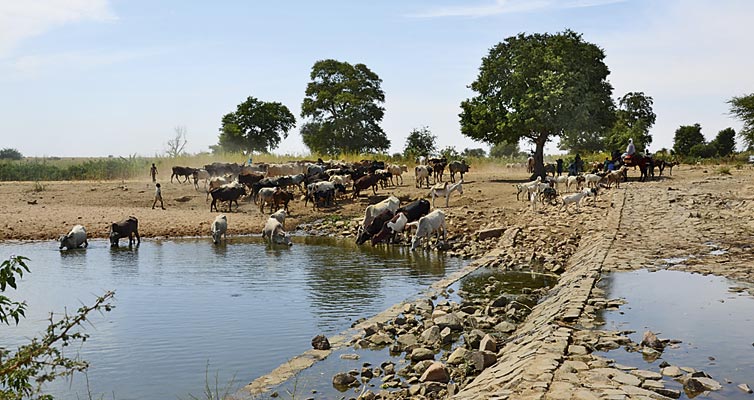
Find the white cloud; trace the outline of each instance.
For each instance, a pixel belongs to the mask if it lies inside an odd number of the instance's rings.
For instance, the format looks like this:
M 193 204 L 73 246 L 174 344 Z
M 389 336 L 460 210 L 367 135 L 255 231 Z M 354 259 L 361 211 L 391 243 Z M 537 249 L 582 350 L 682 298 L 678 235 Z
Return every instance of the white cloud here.
M 426 18 L 449 17 L 484 17 L 502 14 L 540 11 L 550 9 L 560 9 L 593 7 L 622 2 L 627 0 L 495 0 L 493 4 L 449 7 L 436 8 L 431 10 L 410 15 L 411 17 Z
M 20 56 L 4 62 L 0 60 L 0 81 L 13 81 L 36 78 L 53 72 L 57 74 L 72 71 L 84 71 L 99 67 L 145 57 L 160 53 L 158 49 L 150 50 L 102 52 L 88 52 L 76 51 Z
M 62 25 L 84 21 L 110 21 L 116 19 L 107 0 L 8 0 L 0 2 L 0 57 L 6 56 L 24 40 L 36 36 L 43 34 Z

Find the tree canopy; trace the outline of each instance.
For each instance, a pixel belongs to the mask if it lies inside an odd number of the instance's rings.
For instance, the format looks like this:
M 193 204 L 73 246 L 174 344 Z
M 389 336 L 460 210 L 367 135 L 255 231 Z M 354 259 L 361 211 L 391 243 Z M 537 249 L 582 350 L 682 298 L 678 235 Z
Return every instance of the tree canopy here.
M 404 157 L 410 158 L 420 156 L 427 156 L 436 152 L 436 144 L 435 144 L 437 137 L 431 133 L 430 128 L 426 126 L 421 128 L 414 128 L 408 135 L 404 149 Z
M 637 150 L 645 150 L 652 141 L 652 137 L 649 131 L 656 121 L 656 115 L 653 110 L 653 99 L 642 92 L 630 92 L 619 99 L 615 115 L 616 116 L 615 123 L 612 128 L 608 131 L 604 139 L 604 150 L 610 151 L 617 150 L 624 150 L 630 140 L 632 138 Z
M 222 117 L 219 139 L 219 146 L 222 150 L 235 152 L 244 150 L 249 151 L 268 152 L 278 146 L 282 138 L 286 138 L 290 129 L 294 126 L 296 121 L 294 116 L 284 104 L 277 102 L 265 102 L 249 96 L 244 102 L 238 105 L 236 111 L 227 114 Z
M 364 64 L 355 64 L 329 59 L 318 61 L 313 65 L 302 106 L 301 117 L 310 119 L 301 127 L 301 134 L 305 145 L 311 150 L 322 154 L 335 155 L 342 153 L 362 153 L 388 150 L 390 142 L 385 133 L 379 125 L 384 115 L 384 93 L 381 87 L 382 80 Z
M 724 157 L 732 154 L 735 150 L 735 137 L 736 133 L 734 129 L 730 127 L 719 131 L 716 137 L 712 142 L 714 146 L 716 151 L 716 155 Z
M 535 173 L 543 175 L 543 150 L 546 143 L 554 137 L 560 137 L 566 132 L 599 132 L 611 125 L 613 117 L 612 87 L 607 80 L 610 71 L 604 62 L 605 54 L 598 46 L 584 41 L 580 34 L 567 30 L 556 34 L 520 34 L 506 39 L 492 48 L 482 62 L 477 79 L 470 86 L 478 95 L 462 102 L 460 118 L 462 134 L 471 138 L 493 144 L 505 141 L 513 143 L 524 137 L 536 144 L 535 160 Z
M 17 149 L 13 148 L 3 148 L 0 152 L 0 159 L 19 160 L 23 158 L 22 153 L 20 153 Z
M 744 125 L 742 129 L 737 133 L 749 150 L 754 149 L 754 93 L 739 97 L 734 97 L 727 102 L 730 104 L 730 112 L 739 119 L 743 121 Z
M 699 144 L 705 144 L 706 140 L 701 132 L 701 127 L 699 123 L 693 125 L 681 126 L 675 131 L 673 148 L 676 153 L 682 156 L 690 155 L 692 147 Z

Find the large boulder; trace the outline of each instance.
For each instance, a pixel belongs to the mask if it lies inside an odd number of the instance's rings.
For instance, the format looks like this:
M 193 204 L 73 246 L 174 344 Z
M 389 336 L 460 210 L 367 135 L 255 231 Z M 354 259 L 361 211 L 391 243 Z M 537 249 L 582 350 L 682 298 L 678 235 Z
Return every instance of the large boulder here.
M 449 382 L 450 378 L 449 374 L 442 362 L 434 362 L 425 370 L 420 379 L 421 382 L 429 382 L 427 381 L 445 383 Z
M 496 354 L 488 351 L 476 351 L 472 353 L 470 359 L 476 371 L 480 372 L 490 366 L 494 365 L 497 360 Z
M 355 377 L 348 373 L 341 372 L 333 376 L 332 384 L 336 389 L 341 390 L 346 389 L 350 386 L 356 384 L 357 381 Z
M 435 324 L 422 332 L 421 337 L 422 342 L 426 343 L 431 345 L 440 342 L 441 338 L 440 333 L 440 328 L 436 325 Z
M 457 347 L 451 354 L 448 358 L 447 363 L 450 365 L 459 365 L 465 362 L 465 360 L 469 358 L 472 352 L 463 347 Z
M 486 334 L 482 340 L 481 339 L 479 350 L 482 351 L 497 352 L 497 343 L 495 339 L 491 335 L 487 334 L 487 336 Z

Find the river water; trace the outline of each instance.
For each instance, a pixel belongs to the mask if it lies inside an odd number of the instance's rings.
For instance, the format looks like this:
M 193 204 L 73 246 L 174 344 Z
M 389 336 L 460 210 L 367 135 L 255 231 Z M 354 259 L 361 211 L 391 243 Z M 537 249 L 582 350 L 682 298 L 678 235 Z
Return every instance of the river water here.
M 311 348 L 311 339 L 318 334 L 332 335 L 349 328 L 355 320 L 373 315 L 400 301 L 416 296 L 434 282 L 462 267 L 462 261 L 427 252 L 411 252 L 403 247 L 385 247 L 357 246 L 350 241 L 329 238 L 297 237 L 292 247 L 271 247 L 255 237 L 233 237 L 228 244 L 213 246 L 210 239 L 143 240 L 140 247 L 111 249 L 106 241 L 92 240 L 88 249 L 59 252 L 55 242 L 0 243 L 0 256 L 4 259 L 13 254 L 29 257 L 30 272 L 21 280 L 18 291 L 5 292 L 15 299 L 28 301 L 27 318 L 16 327 L 1 327 L 0 346 L 12 347 L 43 330 L 50 311 L 76 310 L 82 303 L 92 304 L 96 296 L 115 289 L 114 311 L 102 315 L 93 313 L 86 331 L 92 335 L 83 347 L 67 350 L 69 356 L 77 354 L 92 364 L 88 372 L 89 390 L 94 398 L 137 399 L 189 398 L 189 394 L 200 396 L 208 376 L 211 384 L 217 379 L 222 385 L 234 378 L 237 387 L 267 373 L 290 358 Z M 61 400 L 88 397 L 85 377 L 77 374 L 72 381 L 57 381 L 46 388 Z

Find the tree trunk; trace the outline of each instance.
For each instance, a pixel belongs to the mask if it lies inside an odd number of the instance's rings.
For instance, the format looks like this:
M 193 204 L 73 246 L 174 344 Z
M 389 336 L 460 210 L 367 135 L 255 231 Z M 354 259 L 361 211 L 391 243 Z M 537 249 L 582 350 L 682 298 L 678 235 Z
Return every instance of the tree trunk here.
M 544 182 L 546 174 L 544 168 L 543 156 L 544 146 L 546 142 L 547 136 L 546 134 L 541 134 L 535 141 L 536 148 L 534 156 L 535 165 L 534 166 L 534 173 L 530 179 L 535 180 L 537 176 L 540 176 Z

